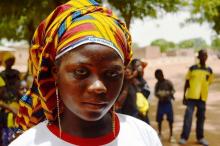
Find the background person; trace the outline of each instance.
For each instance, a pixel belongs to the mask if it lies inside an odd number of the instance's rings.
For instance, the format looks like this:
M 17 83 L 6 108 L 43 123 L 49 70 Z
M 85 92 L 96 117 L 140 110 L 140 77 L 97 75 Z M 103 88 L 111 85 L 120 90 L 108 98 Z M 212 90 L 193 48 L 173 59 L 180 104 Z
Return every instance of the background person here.
M 122 90 L 117 100 L 115 105 L 116 105 L 117 112 L 132 116 L 138 118 L 138 112 L 139 112 L 137 108 L 136 101 L 137 100 L 136 95 L 136 88 L 134 84 L 133 83 L 134 76 L 132 66 L 131 68 L 131 64 L 130 64 L 126 67 L 125 72 L 125 79 L 123 85 Z
M 12 68 L 15 62 L 15 56 L 10 52 L 4 52 L 2 56 L 2 63 L 5 68 L 0 74 L 5 83 L 4 87 L 2 87 L 2 90 L 4 90 L 1 95 L 0 105 L 1 109 L 2 129 L 2 137 L 1 135 L 2 142 L 2 146 L 8 146 L 8 145 L 13 138 L 13 135 L 16 128 L 15 123 L 15 117 L 17 113 L 18 109 L 18 100 L 20 97 L 21 96 L 20 91 L 20 76 L 19 78 L 20 72 L 17 70 Z
M 197 108 L 197 112 L 196 115 L 197 119 L 196 126 L 196 137 L 198 141 L 198 143 L 204 145 L 204 146 L 208 146 L 208 142 L 204 137 L 204 124 L 205 120 L 206 102 L 208 95 L 208 90 L 209 86 L 213 79 L 213 74 L 212 70 L 208 65 L 207 67 L 206 62 L 208 57 L 207 52 L 206 50 L 199 50 L 198 55 L 199 63 L 190 67 L 188 72 L 186 76 L 186 80 L 184 89 L 183 102 L 186 106 L 186 108 L 184 118 L 184 122 L 180 140 L 179 139 L 179 144 L 186 144 L 186 142 L 189 137 L 190 131 L 191 131 L 192 119 L 193 113 L 195 108 Z
M 148 99 L 148 98 L 150 95 L 150 90 L 149 85 L 148 85 L 146 80 L 144 78 L 144 70 L 147 65 L 147 63 L 142 61 L 139 59 L 136 58 L 131 61 L 131 65 L 133 70 L 134 77 L 133 81 L 136 86 L 141 93 L 143 93 L 144 96 Z
M 4 100 L 7 102 L 10 102 L 15 100 L 19 100 L 21 96 L 20 91 L 20 81 L 21 83 L 20 76 L 20 72 L 16 69 L 13 68 L 13 66 L 15 62 L 15 58 L 14 54 L 10 53 L 11 52 L 6 52 L 5 54 L 4 52 L 2 63 L 5 68 L 0 74 L 3 79 L 4 79 L 6 85 L 5 89 L 6 88 L 7 95 Z
M 166 115 L 169 123 L 170 132 L 170 136 L 169 141 L 171 142 L 175 142 L 175 138 L 173 136 L 173 120 L 174 122 L 173 113 L 172 100 L 174 100 L 174 95 L 175 91 L 172 82 L 164 78 L 164 77 L 163 73 L 161 69 L 157 69 L 155 72 L 155 76 L 157 80 L 157 82 L 155 85 L 155 95 L 158 99 L 157 112 L 156 116 L 156 120 L 158 123 L 158 128 L 160 138 L 162 135 L 161 130 L 162 132 L 162 123 L 164 115 Z
M 131 61 L 131 64 L 133 71 L 134 76 L 132 81 L 136 89 L 136 95 L 138 100 L 141 99 L 141 101 L 137 101 L 137 103 L 144 103 L 142 104 L 138 104 L 139 110 L 138 118 L 144 121 L 149 124 L 150 124 L 150 121 L 148 116 L 149 106 L 148 98 L 149 98 L 151 92 L 146 80 L 144 78 L 144 69 L 147 65 L 148 64 L 144 62 L 139 59 L 136 58 Z M 143 97 L 145 98 L 142 98 Z

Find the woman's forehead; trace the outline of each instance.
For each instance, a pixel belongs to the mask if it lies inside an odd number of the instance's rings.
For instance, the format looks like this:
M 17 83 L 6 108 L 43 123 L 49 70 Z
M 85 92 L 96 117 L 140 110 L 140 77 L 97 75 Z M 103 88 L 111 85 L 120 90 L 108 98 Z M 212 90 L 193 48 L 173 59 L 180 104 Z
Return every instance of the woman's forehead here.
M 75 49 L 70 51 L 63 59 L 65 61 L 70 60 L 68 61 L 76 62 L 87 63 L 91 63 L 95 62 L 102 63 L 102 61 L 108 61 L 109 63 L 114 62 L 118 62 L 122 64 L 123 64 L 123 61 L 117 52 L 113 49 L 107 46 L 102 45 L 98 44 L 85 44 L 87 45 L 83 45 Z M 91 62 L 92 61 L 94 62 Z

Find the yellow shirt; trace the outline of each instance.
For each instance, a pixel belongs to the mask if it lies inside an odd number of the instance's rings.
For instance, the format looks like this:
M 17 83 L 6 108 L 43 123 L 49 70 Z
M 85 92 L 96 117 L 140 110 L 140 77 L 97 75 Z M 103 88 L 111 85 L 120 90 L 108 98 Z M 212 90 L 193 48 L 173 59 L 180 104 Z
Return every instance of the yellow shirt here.
M 5 83 L 1 76 L 0 77 L 0 87 L 6 86 L 5 85 Z
M 15 115 L 14 114 L 10 112 L 11 113 L 8 113 L 7 121 L 7 125 L 10 129 L 11 128 L 15 127 Z M 13 102 L 8 105 L 8 106 L 13 109 L 13 110 L 17 112 L 19 108 L 19 104 L 17 102 Z
M 211 68 L 209 67 L 202 68 L 200 64 L 196 65 L 191 66 L 186 76 L 186 80 L 189 80 L 189 87 L 186 91 L 186 99 L 201 99 L 202 101 L 206 101 L 208 96 L 208 92 L 209 84 L 212 82 L 213 78 L 213 73 Z

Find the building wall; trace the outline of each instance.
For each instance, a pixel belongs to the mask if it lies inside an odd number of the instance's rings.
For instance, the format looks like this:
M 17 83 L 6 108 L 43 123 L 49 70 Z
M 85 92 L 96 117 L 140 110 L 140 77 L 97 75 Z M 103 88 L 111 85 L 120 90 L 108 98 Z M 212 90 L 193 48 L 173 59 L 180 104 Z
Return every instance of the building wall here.
M 160 48 L 156 46 L 148 46 L 140 48 L 136 49 L 133 49 L 133 54 L 134 58 L 139 58 L 152 59 L 159 58 L 161 55 Z

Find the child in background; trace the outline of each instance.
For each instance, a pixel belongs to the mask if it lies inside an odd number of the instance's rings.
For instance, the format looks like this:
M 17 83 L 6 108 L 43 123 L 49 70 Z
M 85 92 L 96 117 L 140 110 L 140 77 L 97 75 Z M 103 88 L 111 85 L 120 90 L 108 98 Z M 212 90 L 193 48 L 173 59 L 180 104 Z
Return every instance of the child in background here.
M 169 137 L 170 142 L 175 142 L 175 138 L 173 136 L 173 111 L 172 104 L 171 100 L 173 99 L 174 101 L 174 96 L 173 96 L 175 91 L 173 87 L 173 86 L 172 82 L 164 78 L 164 77 L 163 73 L 161 69 L 157 69 L 155 72 L 155 76 L 157 80 L 157 82 L 155 86 L 155 96 L 159 99 L 158 103 L 157 110 L 156 120 L 158 123 L 159 136 L 161 137 L 162 123 L 164 114 L 165 115 L 167 115 L 167 119 L 169 123 L 170 133 L 170 139 Z
M 144 121 L 149 124 L 150 124 L 149 118 L 148 115 L 148 109 L 149 107 L 148 98 L 150 94 L 150 90 L 148 85 L 146 81 L 143 77 L 144 77 L 144 69 L 147 65 L 148 64 L 144 62 L 139 59 L 134 59 L 131 61 L 131 65 L 133 70 L 134 77 L 133 79 L 133 83 L 135 86 L 137 95 L 141 97 L 142 97 L 142 95 L 147 99 L 145 100 L 142 98 L 144 100 L 141 102 L 145 101 L 144 112 L 143 111 L 139 111 L 138 118 Z M 140 103 L 138 106 L 139 107 Z M 147 110 L 146 108 L 147 106 Z
M 2 121 L 2 129 L 1 134 L 2 142 L 2 146 L 8 146 L 13 137 L 14 132 L 15 128 L 15 122 L 14 124 L 15 118 L 16 113 L 17 115 L 18 107 L 18 100 L 21 96 L 20 91 L 20 72 L 17 70 L 12 68 L 15 62 L 15 57 L 12 53 L 8 52 L 6 52 L 5 54 L 4 52 L 2 59 L 2 63 L 5 68 L 5 70 L 0 73 L 0 75 L 4 81 L 4 86 L 2 90 L 3 90 L 1 96 L 0 104 L 2 117 L 1 119 Z
M 5 70 L 4 70 L 0 73 L 6 84 L 6 89 L 8 96 L 4 98 L 7 102 L 11 102 L 9 101 L 20 99 L 21 96 L 20 91 L 20 72 L 18 70 L 14 69 L 13 70 L 13 66 L 15 62 L 15 57 L 12 53 L 8 52 L 3 55 L 3 59 L 2 61 L 3 65 L 5 68 Z

